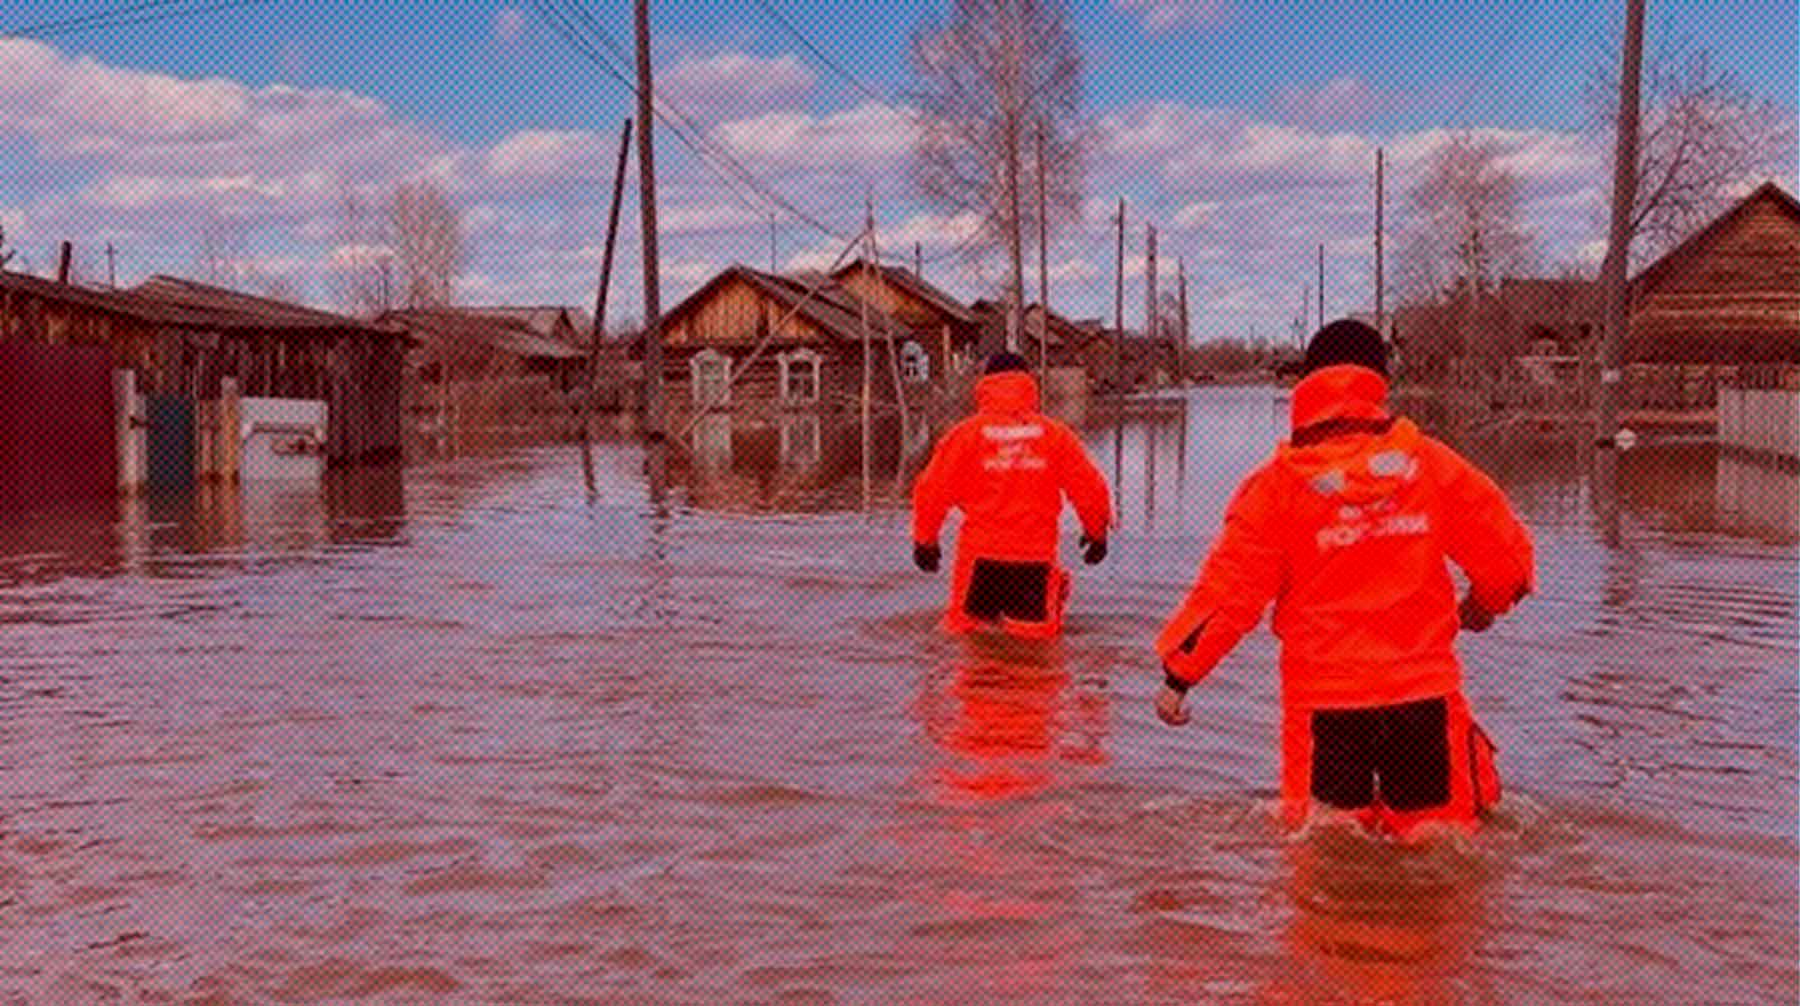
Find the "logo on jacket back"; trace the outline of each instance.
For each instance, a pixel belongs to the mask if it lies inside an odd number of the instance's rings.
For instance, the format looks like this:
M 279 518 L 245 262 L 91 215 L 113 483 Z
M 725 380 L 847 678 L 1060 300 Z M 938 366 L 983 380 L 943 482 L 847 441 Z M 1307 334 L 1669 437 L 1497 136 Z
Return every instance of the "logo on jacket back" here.
M 1322 552 L 1351 546 L 1368 539 L 1427 535 L 1432 532 L 1429 513 L 1400 511 L 1397 501 L 1390 498 L 1361 506 L 1341 505 L 1337 512 L 1338 522 L 1319 529 L 1316 536 L 1317 547 Z
M 1045 436 L 1046 430 L 1042 424 L 1027 423 L 1014 425 L 992 425 L 983 427 L 982 435 L 994 444 L 995 452 L 983 460 L 983 468 L 988 471 L 1043 470 L 1048 467 L 1047 461 L 1035 450 L 1036 443 Z

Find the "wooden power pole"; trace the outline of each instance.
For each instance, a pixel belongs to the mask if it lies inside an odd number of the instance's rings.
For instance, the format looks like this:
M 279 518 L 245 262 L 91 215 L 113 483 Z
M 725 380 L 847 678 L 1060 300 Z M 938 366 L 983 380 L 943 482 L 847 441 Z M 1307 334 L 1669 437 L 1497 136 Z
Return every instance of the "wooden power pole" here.
M 1627 17 L 1623 52 L 1608 252 L 1604 263 L 1602 281 L 1605 310 L 1599 365 L 1597 440 L 1602 447 L 1614 446 L 1618 433 L 1619 395 L 1624 338 L 1628 319 L 1627 288 L 1632 211 L 1635 204 L 1637 186 L 1641 75 L 1645 9 L 1644 0 L 1627 0 Z
M 1190 335 L 1188 306 L 1187 283 L 1185 272 L 1185 259 L 1178 257 L 1179 329 L 1176 346 L 1177 369 L 1180 383 L 1185 384 L 1187 379 L 1186 363 L 1185 359 Z
M 628 165 L 633 123 L 630 118 L 623 123 L 616 165 L 600 274 L 597 289 L 591 339 L 587 396 L 585 400 L 591 408 L 591 400 L 598 394 L 600 358 L 607 314 L 609 291 L 622 200 L 624 179 Z M 583 422 L 583 436 L 588 434 L 587 423 Z
M 1317 328 L 1324 328 L 1325 306 L 1325 246 L 1322 242 L 1318 247 L 1317 258 L 1318 291 L 1317 312 Z
M 1044 130 L 1041 122 L 1036 129 L 1037 204 L 1038 230 L 1040 315 L 1039 320 L 1039 377 L 1041 385 L 1046 385 L 1048 380 L 1048 347 L 1049 325 L 1047 254 L 1047 191 Z
M 1123 386 L 1124 325 L 1123 314 L 1124 292 L 1124 278 L 1123 273 L 1126 206 L 1125 199 L 1120 197 L 1116 225 L 1117 245 L 1115 275 L 1114 383 L 1115 390 L 1122 394 Z
M 1157 232 L 1154 224 L 1147 224 L 1146 276 L 1146 334 L 1153 348 L 1159 334 L 1157 295 L 1158 266 L 1157 259 Z
M 1377 331 L 1385 338 L 1386 334 L 1385 315 L 1384 248 L 1384 206 L 1385 192 L 1384 169 L 1384 149 L 1378 148 L 1376 153 L 1375 202 L 1375 278 L 1374 305 Z
M 666 432 L 660 297 L 653 127 L 654 114 L 648 0 L 635 0 L 637 83 L 637 104 L 641 237 L 644 290 L 644 387 L 643 416 L 647 438 L 661 440 Z

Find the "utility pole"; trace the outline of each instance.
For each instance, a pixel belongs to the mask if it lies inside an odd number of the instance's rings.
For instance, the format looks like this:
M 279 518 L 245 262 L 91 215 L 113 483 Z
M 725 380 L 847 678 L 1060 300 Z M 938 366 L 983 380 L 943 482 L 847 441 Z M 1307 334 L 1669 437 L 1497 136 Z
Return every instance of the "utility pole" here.
M 1187 378 L 1185 359 L 1190 336 L 1188 306 L 1187 283 L 1185 272 L 1185 258 L 1178 258 L 1179 326 L 1177 346 L 1177 369 L 1181 379 L 1179 383 L 1185 383 Z
M 57 260 L 56 279 L 57 283 L 66 285 L 70 280 L 72 269 L 72 244 L 69 240 L 60 241 Z
M 914 275 L 923 280 L 922 264 L 922 246 L 920 242 L 915 242 L 914 253 Z
M 666 434 L 663 380 L 663 353 L 660 304 L 660 290 L 653 131 L 653 84 L 650 51 L 649 0 L 635 0 L 637 83 L 637 105 L 642 263 L 644 283 L 644 417 L 647 438 L 659 442 Z
M 108 265 L 108 288 L 117 289 L 116 276 L 116 247 L 109 241 L 105 249 Z
M 1154 224 L 1147 224 L 1146 280 L 1146 334 L 1153 348 L 1160 334 L 1157 304 L 1158 267 L 1157 258 L 1157 232 Z
M 598 390 L 600 357 L 607 313 L 609 290 L 621 209 L 623 184 L 628 165 L 633 123 L 631 119 L 626 119 L 622 126 L 600 275 L 597 289 L 590 350 L 588 395 L 585 401 L 590 409 Z M 583 436 L 587 436 L 587 424 L 583 422 Z
M 1318 263 L 1317 267 L 1318 283 L 1317 328 L 1324 328 L 1325 306 L 1325 247 L 1322 242 L 1318 247 Z
M 1123 393 L 1123 360 L 1124 348 L 1123 341 L 1124 325 L 1123 314 L 1124 278 L 1123 274 L 1126 203 L 1122 196 L 1119 201 L 1116 224 L 1117 247 L 1115 273 L 1116 283 L 1115 294 L 1114 369 L 1114 388 L 1119 393 Z
M 778 257 L 778 227 L 776 214 L 772 211 L 769 215 L 770 233 L 769 258 L 769 271 L 773 274 L 776 270 L 776 265 Z
M 1376 154 L 1375 260 L 1375 287 L 1374 296 L 1376 327 L 1379 334 L 1386 338 L 1385 311 L 1384 255 L 1384 150 L 1378 147 Z
M 1040 297 L 1039 340 L 1039 373 L 1040 385 L 1047 385 L 1049 372 L 1048 361 L 1048 347 L 1049 325 L 1047 254 L 1047 194 L 1044 129 L 1040 122 L 1036 131 L 1036 143 L 1038 214 L 1039 288 Z
M 1645 9 L 1644 0 L 1627 0 L 1626 32 L 1624 42 L 1608 252 L 1602 275 L 1605 312 L 1599 369 L 1597 442 L 1603 447 L 1613 447 L 1618 433 L 1619 394 L 1624 337 L 1628 321 L 1627 282 L 1632 211 L 1635 205 L 1637 185 L 1641 75 Z
M 868 507 L 871 501 L 872 481 L 872 364 L 869 325 L 868 296 L 858 296 L 862 358 L 861 414 L 861 467 L 864 508 Z M 861 268 L 866 290 L 873 289 L 870 268 L 874 229 L 872 204 L 866 215 L 864 232 L 862 237 Z

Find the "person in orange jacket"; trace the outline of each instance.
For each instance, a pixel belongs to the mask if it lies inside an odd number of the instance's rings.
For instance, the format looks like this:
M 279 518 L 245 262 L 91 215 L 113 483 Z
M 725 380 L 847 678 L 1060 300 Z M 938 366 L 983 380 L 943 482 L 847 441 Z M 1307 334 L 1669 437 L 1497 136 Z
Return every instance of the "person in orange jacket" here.
M 975 389 L 977 413 L 956 425 L 941 439 L 914 489 L 913 561 L 922 571 L 936 572 L 941 556 L 937 538 L 951 508 L 961 509 L 964 521 L 957 541 L 950 605 L 942 622 L 946 630 L 961 633 L 986 624 L 1024 638 L 1050 638 L 1060 632 L 1069 579 L 1058 563 L 1058 531 L 1065 493 L 1081 520 L 1083 560 L 1091 566 L 1105 559 L 1112 514 L 1109 486 L 1070 427 L 1039 412 L 1039 389 L 1026 361 L 1014 353 L 1000 353 L 989 360 Z
M 1156 712 L 1170 726 L 1188 722 L 1185 696 L 1258 622 L 1273 601 L 1273 629 L 1281 641 L 1282 805 L 1290 827 L 1306 821 L 1315 802 L 1347 812 L 1367 828 L 1407 838 L 1428 820 L 1471 828 L 1500 794 L 1493 745 L 1471 717 L 1454 642 L 1459 628 L 1481 632 L 1534 588 L 1532 540 L 1493 481 L 1454 451 L 1387 410 L 1386 349 L 1378 333 L 1358 321 L 1342 320 L 1323 327 L 1310 341 L 1291 407 L 1292 436 L 1239 487 L 1194 587 L 1155 640 L 1166 678 L 1155 700 Z M 1460 605 L 1446 558 L 1461 568 L 1470 586 Z

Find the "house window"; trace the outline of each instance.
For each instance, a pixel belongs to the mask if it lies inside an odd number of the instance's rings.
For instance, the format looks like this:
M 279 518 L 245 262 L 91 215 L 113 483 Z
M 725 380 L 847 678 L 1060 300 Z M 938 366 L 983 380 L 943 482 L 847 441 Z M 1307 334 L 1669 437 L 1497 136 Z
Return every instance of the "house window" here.
M 909 340 L 901 346 L 900 367 L 903 380 L 909 383 L 924 383 L 930 380 L 930 361 L 928 353 L 918 342 Z
M 783 404 L 805 404 L 818 402 L 820 395 L 820 384 L 821 356 L 812 350 L 801 349 L 779 356 L 781 396 Z
M 728 405 L 730 401 L 730 386 L 731 364 L 730 358 L 708 348 L 690 358 L 693 404 L 702 409 Z
M 821 450 L 822 432 L 820 418 L 817 413 L 784 415 L 780 420 L 780 458 L 782 466 L 788 468 L 807 468 L 819 464 L 822 454 Z

